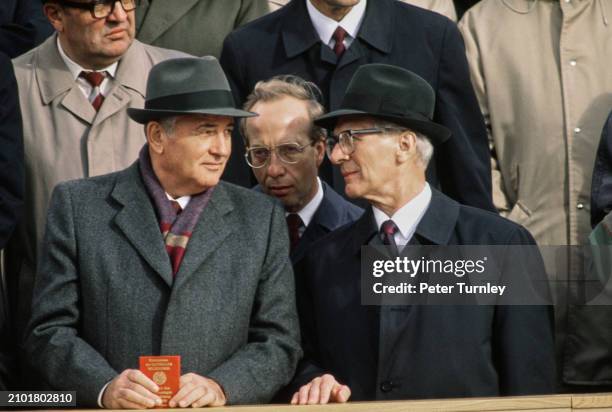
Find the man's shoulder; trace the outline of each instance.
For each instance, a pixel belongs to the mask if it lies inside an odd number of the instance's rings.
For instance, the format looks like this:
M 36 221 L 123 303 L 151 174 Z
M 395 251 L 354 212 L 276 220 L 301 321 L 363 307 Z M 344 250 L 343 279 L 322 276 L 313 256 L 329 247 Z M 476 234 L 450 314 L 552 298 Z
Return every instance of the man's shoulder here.
M 263 36 L 270 37 L 277 37 L 281 32 L 281 28 L 287 17 L 287 12 L 289 5 L 288 5 L 258 18 L 250 22 L 235 29 L 227 36 L 226 40 L 232 41 L 234 39 L 242 41 L 246 41 L 250 44 Z
M 470 206 L 459 204 L 459 211 L 457 219 L 457 231 L 468 237 L 463 239 L 465 244 L 473 243 L 488 244 L 492 245 L 497 244 L 501 245 L 517 243 L 524 244 L 535 244 L 535 241 L 530 233 L 524 227 L 517 223 L 503 217 L 496 213 L 486 210 Z
M 122 179 L 127 178 L 135 172 L 132 169 L 137 166 L 132 165 L 126 169 L 98 176 L 69 180 L 58 183 L 55 187 L 54 191 L 69 192 L 74 197 L 78 199 L 83 199 L 87 202 L 90 197 L 95 197 L 103 193 L 106 194 L 116 185 L 117 181 Z
M 21 71 L 26 71 L 33 70 L 36 64 L 40 65 L 44 65 L 44 62 L 41 63 L 39 60 L 41 54 L 45 54 L 50 52 L 50 49 L 55 48 L 56 36 L 52 35 L 46 40 L 38 46 L 13 59 L 12 61 L 16 72 Z
M 167 59 L 186 57 L 195 57 L 187 53 L 181 51 L 155 46 L 143 43 L 135 39 L 131 47 L 141 48 L 154 62 L 160 62 Z
M 363 209 L 347 200 L 334 190 L 331 186 L 324 182 L 323 182 L 325 193 L 324 195 L 327 202 L 323 203 L 322 206 L 326 205 L 329 207 L 334 209 L 341 218 L 343 224 L 357 220 L 363 213 Z
M 226 181 L 220 181 L 219 188 L 224 192 L 235 207 L 244 209 L 247 214 L 256 215 L 264 211 L 270 212 L 274 207 L 280 205 L 278 201 L 260 191 L 243 187 Z

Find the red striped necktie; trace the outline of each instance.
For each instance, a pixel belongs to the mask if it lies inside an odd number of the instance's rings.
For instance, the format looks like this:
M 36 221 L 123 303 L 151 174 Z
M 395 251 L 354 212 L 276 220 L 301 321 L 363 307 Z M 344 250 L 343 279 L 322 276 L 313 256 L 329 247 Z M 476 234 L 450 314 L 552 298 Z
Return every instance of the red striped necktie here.
M 102 94 L 100 90 L 100 86 L 106 77 L 106 71 L 100 72 L 92 71 L 88 72 L 82 71 L 79 76 L 83 78 L 93 87 L 91 94 L 90 92 L 89 100 L 92 105 L 97 112 L 101 106 L 104 100 L 104 96 Z

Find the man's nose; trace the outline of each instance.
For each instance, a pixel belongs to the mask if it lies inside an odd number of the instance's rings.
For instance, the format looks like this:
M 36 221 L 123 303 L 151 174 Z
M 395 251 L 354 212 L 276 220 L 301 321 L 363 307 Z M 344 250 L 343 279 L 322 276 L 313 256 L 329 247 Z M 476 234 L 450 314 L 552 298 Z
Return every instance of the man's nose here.
M 268 162 L 267 169 L 268 167 L 267 174 L 271 177 L 277 177 L 283 175 L 285 172 L 285 167 L 283 163 L 278 156 L 275 150 L 270 152 L 269 164 Z
M 226 133 L 222 132 L 217 134 L 210 148 L 210 152 L 218 156 L 229 156 L 231 152 L 231 136 L 226 135 Z
M 348 159 L 348 157 L 341 149 L 339 144 L 335 144 L 333 148 L 331 153 L 330 160 L 333 164 L 337 165 Z

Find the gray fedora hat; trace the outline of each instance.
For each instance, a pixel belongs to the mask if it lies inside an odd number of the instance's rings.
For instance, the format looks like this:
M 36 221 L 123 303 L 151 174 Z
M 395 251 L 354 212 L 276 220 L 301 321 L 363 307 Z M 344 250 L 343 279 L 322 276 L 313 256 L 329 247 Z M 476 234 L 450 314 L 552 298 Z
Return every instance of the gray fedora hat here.
M 144 109 L 128 108 L 127 113 L 136 122 L 145 124 L 149 121 L 178 115 L 193 114 L 205 114 L 235 117 L 252 117 L 258 114 L 238 109 L 236 107 L 228 81 L 217 59 L 212 56 L 207 56 L 200 58 L 179 58 L 166 60 L 154 66 L 150 71 L 147 86 L 145 105 Z
M 339 109 L 317 118 L 314 122 L 319 126 L 329 129 L 333 129 L 338 119 L 343 116 L 360 115 L 368 115 L 388 120 L 425 134 L 434 145 L 442 143 L 451 137 L 451 133 L 449 129 L 432 121 L 435 105 L 435 93 L 431 86 L 423 79 L 411 71 L 395 66 L 383 64 L 368 64 L 360 67 L 353 76 L 348 86 Z

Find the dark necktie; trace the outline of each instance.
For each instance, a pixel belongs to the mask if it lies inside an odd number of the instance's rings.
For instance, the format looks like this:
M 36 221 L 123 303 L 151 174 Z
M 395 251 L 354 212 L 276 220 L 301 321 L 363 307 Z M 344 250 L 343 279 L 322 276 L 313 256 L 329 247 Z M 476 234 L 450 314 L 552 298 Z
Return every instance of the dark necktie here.
M 88 72 L 82 71 L 79 76 L 83 78 L 93 87 L 91 94 L 90 92 L 89 100 L 92 105 L 97 112 L 104 101 L 104 97 L 100 90 L 100 86 L 106 77 L 106 72 L 96 72 L 92 71 Z
M 386 220 L 381 226 L 380 233 L 381 239 L 384 245 L 388 245 L 392 252 L 396 256 L 399 254 L 396 242 L 395 241 L 394 234 L 398 232 L 399 229 L 393 220 Z
M 344 41 L 347 34 L 347 32 L 340 26 L 338 26 L 333 34 L 332 38 L 335 40 L 334 51 L 337 57 L 340 58 L 344 52 L 345 50 Z
M 175 211 L 177 216 L 181 213 L 183 209 L 182 208 L 179 202 L 175 201 L 176 200 L 172 200 L 170 201 L 172 206 Z
M 300 235 L 299 230 L 303 224 L 302 220 L 298 214 L 294 213 L 291 213 L 286 216 L 286 219 L 289 231 L 290 243 L 290 252 L 293 252 L 299 241 Z

